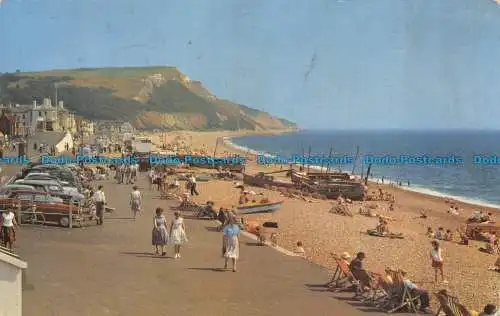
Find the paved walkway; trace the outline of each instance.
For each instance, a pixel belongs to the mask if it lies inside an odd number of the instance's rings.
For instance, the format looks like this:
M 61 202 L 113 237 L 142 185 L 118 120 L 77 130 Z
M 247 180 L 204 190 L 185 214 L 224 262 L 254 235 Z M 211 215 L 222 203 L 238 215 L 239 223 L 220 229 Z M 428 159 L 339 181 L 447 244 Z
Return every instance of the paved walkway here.
M 110 206 L 116 207 L 117 211 L 107 217 L 103 226 L 92 226 L 70 230 L 57 227 L 22 227 L 17 251 L 28 263 L 27 278 L 23 303 L 25 316 L 116 315 L 188 315 L 192 316 L 257 315 L 339 315 L 343 316 L 384 315 L 377 312 L 364 312 L 343 301 L 334 299 L 332 294 L 306 285 L 324 283 L 329 276 L 323 269 L 300 258 L 286 256 L 270 248 L 254 246 L 253 241 L 241 238 L 241 256 L 238 273 L 220 271 L 223 261 L 220 255 L 220 233 L 214 232 L 215 223 L 207 221 L 186 220 L 187 230 L 190 241 L 182 250 L 183 258 L 179 260 L 151 257 L 152 214 L 155 207 L 160 206 L 166 210 L 166 216 L 171 217 L 173 212 L 168 207 L 173 203 L 157 199 L 155 194 L 145 190 L 145 213 L 135 221 L 129 219 L 128 202 L 129 186 L 103 182 Z M 141 180 L 138 185 L 144 185 L 145 181 Z

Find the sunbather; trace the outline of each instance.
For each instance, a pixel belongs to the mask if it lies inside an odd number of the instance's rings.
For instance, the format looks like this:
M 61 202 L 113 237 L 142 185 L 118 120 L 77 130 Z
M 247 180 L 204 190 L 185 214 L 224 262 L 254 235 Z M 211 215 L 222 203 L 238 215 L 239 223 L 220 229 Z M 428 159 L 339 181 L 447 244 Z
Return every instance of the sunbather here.
M 434 237 L 434 233 L 432 228 L 430 227 L 428 227 L 426 235 L 428 238 L 432 238 Z
M 484 308 L 483 312 L 478 315 L 480 316 L 500 316 L 500 310 L 493 304 L 487 304 Z
M 305 251 L 303 247 L 303 243 L 301 241 L 297 241 L 296 246 L 294 250 L 294 254 L 297 256 L 305 256 Z
M 485 222 L 492 222 L 493 220 L 493 216 L 491 212 L 487 213 L 489 214 L 484 215 L 480 218 L 480 222 L 484 223 Z
M 401 271 L 401 273 L 403 277 L 403 281 L 406 288 L 411 292 L 412 296 L 418 296 L 419 298 L 420 304 L 420 308 L 419 306 L 420 311 L 427 313 L 428 312 L 429 304 L 429 295 L 427 291 L 418 287 L 418 286 L 411 282 L 411 280 L 407 278 L 407 274 L 405 271 Z
M 436 231 L 434 235 L 434 239 L 441 240 L 445 239 L 444 238 L 444 233 L 445 235 L 444 229 L 443 227 L 439 227 L 437 231 Z
M 376 228 L 375 230 L 380 234 L 383 235 L 387 234 L 389 232 L 388 229 L 388 223 L 383 218 L 379 218 L 379 223 Z
M 452 231 L 448 229 L 444 235 L 443 239 L 446 241 L 452 241 L 453 239 L 453 235 Z
M 353 275 L 360 283 L 360 287 L 362 290 L 366 288 L 369 288 L 371 283 L 371 277 L 369 273 L 363 268 L 363 261 L 365 260 L 366 256 L 364 252 L 359 252 L 356 256 L 356 258 L 352 260 L 349 266 L 350 269 Z

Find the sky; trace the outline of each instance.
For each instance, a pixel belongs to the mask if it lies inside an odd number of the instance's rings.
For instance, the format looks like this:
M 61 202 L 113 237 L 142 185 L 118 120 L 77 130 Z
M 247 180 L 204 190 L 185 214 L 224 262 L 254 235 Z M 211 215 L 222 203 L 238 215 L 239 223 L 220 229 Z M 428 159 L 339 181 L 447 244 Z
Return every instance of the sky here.
M 88 67 L 164 65 L 176 66 L 192 79 L 199 80 L 216 95 L 292 120 L 303 128 L 316 129 L 381 129 L 390 128 L 423 129 L 450 128 L 499 129 L 500 110 L 500 6 L 492 0 L 209 0 L 49 0 L 0 0 L 0 72 L 26 71 Z

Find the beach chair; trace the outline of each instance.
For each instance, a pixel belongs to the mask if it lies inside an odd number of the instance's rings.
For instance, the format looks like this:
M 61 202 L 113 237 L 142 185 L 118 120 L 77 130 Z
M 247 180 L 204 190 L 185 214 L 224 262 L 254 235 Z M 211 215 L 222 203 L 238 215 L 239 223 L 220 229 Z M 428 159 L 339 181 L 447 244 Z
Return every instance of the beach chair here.
M 401 271 L 388 271 L 392 279 L 392 283 L 388 289 L 388 294 L 386 299 L 383 303 L 378 306 L 379 307 L 388 313 L 393 313 L 401 310 L 404 308 L 408 308 L 410 312 L 417 312 L 416 301 L 420 298 L 417 296 L 412 296 L 411 291 L 405 286 L 403 277 Z
M 436 296 L 440 305 L 435 315 L 435 316 L 439 316 L 442 311 L 447 316 L 471 316 L 473 315 L 466 307 L 459 303 L 458 298 L 441 291 L 442 292 L 435 293 L 435 297 Z
M 359 282 L 352 273 L 347 263 L 339 257 L 335 256 L 334 255 L 334 259 L 337 265 L 336 269 L 332 278 L 330 282 L 332 284 L 336 284 L 347 279 L 349 280 L 350 286 L 344 287 L 333 286 L 336 292 L 344 291 L 350 289 L 354 286 L 358 290 Z

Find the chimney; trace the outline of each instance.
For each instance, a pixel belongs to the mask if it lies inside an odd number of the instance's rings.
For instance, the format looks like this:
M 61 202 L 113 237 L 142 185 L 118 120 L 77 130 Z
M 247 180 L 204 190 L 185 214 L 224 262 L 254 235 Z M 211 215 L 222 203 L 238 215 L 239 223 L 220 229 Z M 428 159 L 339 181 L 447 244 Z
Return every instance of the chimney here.
M 50 107 L 51 105 L 51 100 L 48 98 L 44 98 L 43 103 L 43 107 Z
M 62 101 L 58 101 L 58 107 L 62 109 L 64 108 L 64 102 L 61 100 Z
M 37 102 L 35 98 L 33 101 L 33 107 L 34 109 L 37 108 Z

